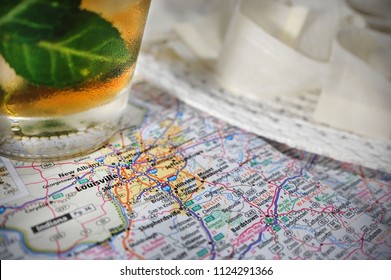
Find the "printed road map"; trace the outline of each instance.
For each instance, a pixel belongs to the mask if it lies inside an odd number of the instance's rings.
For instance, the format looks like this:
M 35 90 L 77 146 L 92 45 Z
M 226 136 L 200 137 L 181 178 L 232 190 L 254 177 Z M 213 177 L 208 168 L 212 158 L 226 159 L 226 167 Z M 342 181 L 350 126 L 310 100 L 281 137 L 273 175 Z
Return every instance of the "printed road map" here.
M 12 161 L 4 158 L 0 159 L 0 259 L 391 259 L 391 175 L 339 162 L 274 143 L 236 128 L 189 107 L 167 94 L 145 83 L 135 85 L 129 112 L 144 117 L 130 127 L 123 130 L 106 145 L 96 152 L 86 156 L 58 162 L 38 163 Z

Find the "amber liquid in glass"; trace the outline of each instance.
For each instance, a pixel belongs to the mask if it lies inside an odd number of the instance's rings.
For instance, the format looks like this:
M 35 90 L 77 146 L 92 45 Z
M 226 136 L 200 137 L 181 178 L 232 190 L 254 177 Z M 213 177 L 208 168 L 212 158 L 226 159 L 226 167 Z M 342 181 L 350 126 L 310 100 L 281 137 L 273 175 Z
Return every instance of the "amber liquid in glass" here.
M 32 84 L 16 74 L 14 70 L 7 63 L 4 58 L 0 56 L 0 125 L 1 129 L 0 136 L 0 153 L 11 156 L 17 156 L 18 151 L 9 151 L 13 148 L 6 144 L 1 146 L 5 138 L 13 137 L 17 140 L 21 137 L 37 137 L 43 139 L 57 136 L 62 138 L 97 126 L 101 123 L 112 123 L 113 127 L 119 122 L 119 118 L 126 106 L 129 86 L 135 67 L 135 59 L 118 73 L 115 73 L 106 79 L 94 79 L 63 88 Z M 127 47 L 133 56 L 137 57 L 149 8 L 150 0 L 83 0 L 79 8 L 96 13 L 109 22 L 118 30 Z M 106 126 L 107 134 L 109 134 L 110 126 Z

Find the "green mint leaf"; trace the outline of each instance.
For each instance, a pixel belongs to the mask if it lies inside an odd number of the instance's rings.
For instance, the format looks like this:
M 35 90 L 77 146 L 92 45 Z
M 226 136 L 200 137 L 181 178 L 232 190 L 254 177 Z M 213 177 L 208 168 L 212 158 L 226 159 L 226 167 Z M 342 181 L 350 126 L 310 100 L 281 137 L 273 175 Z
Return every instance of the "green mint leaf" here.
M 59 88 L 68 87 L 93 79 L 103 79 L 120 73 L 132 63 L 133 58 L 119 32 L 108 22 L 95 13 L 78 9 L 80 1 L 72 0 L 61 1 L 57 0 L 52 1 L 46 0 L 27 0 L 23 1 L 15 1 L 16 4 L 2 7 L 0 11 L 0 52 L 15 72 L 33 84 L 50 86 Z
M 57 36 L 66 32 L 67 28 L 65 23 L 71 21 L 72 11 L 70 10 L 78 10 L 81 0 L 67 0 L 63 1 L 59 0 L 5 0 L 7 1 L 2 0 L 0 7 L 0 30 L 1 34 L 11 34 L 22 37 L 26 40 L 30 40 L 30 41 Z

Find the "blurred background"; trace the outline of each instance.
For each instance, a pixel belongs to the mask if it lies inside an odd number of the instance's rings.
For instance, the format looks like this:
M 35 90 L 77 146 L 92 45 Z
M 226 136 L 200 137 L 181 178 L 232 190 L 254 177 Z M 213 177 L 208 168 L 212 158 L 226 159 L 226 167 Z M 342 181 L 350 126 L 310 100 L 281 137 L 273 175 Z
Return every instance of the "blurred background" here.
M 190 1 L 160 0 L 152 2 L 144 42 L 144 53 L 148 59 L 142 59 L 142 72 L 157 84 L 166 88 L 187 103 L 233 124 L 270 139 L 338 159 L 361 164 L 373 161 L 370 167 L 379 167 L 375 162 L 383 162 L 381 166 L 391 167 L 391 1 L 385 0 L 234 0 L 196 0 Z M 227 108 L 222 108 L 222 100 L 228 102 Z M 213 100 L 217 106 L 209 106 Z

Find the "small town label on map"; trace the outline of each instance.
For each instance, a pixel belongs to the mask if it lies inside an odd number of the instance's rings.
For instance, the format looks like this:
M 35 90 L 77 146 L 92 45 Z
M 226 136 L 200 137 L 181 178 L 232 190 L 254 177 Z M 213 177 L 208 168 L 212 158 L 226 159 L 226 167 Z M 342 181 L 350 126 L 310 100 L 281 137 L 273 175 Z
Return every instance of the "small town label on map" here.
M 79 167 L 78 166 L 76 170 L 71 170 L 67 172 L 63 172 L 58 174 L 59 178 L 62 178 L 70 176 L 74 176 L 76 172 L 81 172 L 86 170 L 90 170 L 92 168 L 100 166 L 103 163 L 98 162 L 96 163 L 85 165 L 83 165 Z M 54 164 L 53 165 L 54 167 Z
M 72 170 L 68 172 L 60 173 L 58 174 L 59 178 L 61 178 L 74 175 L 75 174 L 75 170 Z

